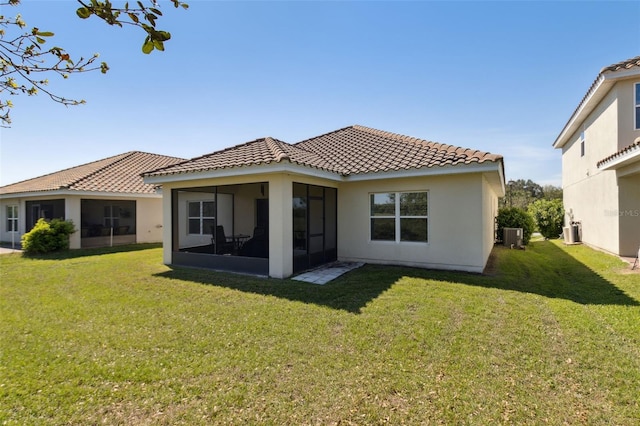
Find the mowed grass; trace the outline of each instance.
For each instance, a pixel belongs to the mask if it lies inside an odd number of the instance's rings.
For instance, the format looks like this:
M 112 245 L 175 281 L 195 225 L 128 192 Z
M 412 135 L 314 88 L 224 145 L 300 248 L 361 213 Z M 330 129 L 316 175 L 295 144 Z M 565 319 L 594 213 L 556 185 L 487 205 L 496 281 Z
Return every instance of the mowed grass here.
M 322 287 L 289 280 L 275 280 L 163 266 L 159 247 L 131 246 L 126 251 L 94 250 L 32 259 L 13 254 L 0 256 L 0 424 L 323 424 L 589 424 L 634 425 L 640 422 L 640 276 L 614 257 L 580 246 L 565 247 L 559 242 L 538 241 L 524 251 L 495 248 L 490 274 L 482 275 L 367 265 Z

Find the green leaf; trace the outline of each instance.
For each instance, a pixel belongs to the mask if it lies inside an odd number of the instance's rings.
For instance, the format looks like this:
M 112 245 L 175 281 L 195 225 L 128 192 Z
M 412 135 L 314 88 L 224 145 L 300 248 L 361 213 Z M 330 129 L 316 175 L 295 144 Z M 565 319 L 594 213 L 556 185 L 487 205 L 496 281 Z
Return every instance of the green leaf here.
M 82 19 L 86 19 L 90 17 L 91 16 L 91 12 L 88 8 L 84 7 L 82 7 L 77 9 L 76 14 Z
M 165 31 L 158 31 L 155 33 L 156 37 L 155 38 L 156 40 L 165 41 L 169 40 L 171 38 L 171 34 L 169 32 Z
M 150 37 L 147 37 L 142 47 L 142 50 L 144 54 L 148 54 L 152 52 L 154 49 L 154 44 L 151 39 Z
M 150 8 L 149 10 L 153 13 L 159 16 L 162 16 L 162 12 L 159 10 L 155 8 Z
M 160 51 L 164 51 L 164 46 L 162 41 L 158 40 L 153 40 L 153 45 L 155 48 L 156 49 Z
M 40 37 L 36 36 L 36 40 L 39 44 L 43 44 L 47 41 L 46 40 Z
M 128 13 L 128 14 L 130 18 L 134 23 L 138 23 L 139 21 L 139 19 L 136 14 L 132 13 Z
M 42 32 L 38 31 L 36 34 L 37 36 L 44 37 L 50 37 L 54 36 L 54 33 L 52 32 Z

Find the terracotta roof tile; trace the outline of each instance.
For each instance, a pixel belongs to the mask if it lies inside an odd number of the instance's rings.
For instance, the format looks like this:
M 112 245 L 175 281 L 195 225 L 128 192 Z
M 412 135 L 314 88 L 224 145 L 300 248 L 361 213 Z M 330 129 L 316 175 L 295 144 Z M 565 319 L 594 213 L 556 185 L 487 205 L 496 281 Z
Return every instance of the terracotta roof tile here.
M 640 56 L 636 56 L 636 57 L 614 64 L 608 66 L 603 68 L 600 72 L 601 74 L 607 72 L 614 72 L 622 70 L 629 69 L 635 67 L 640 67 Z
M 8 194 L 64 190 L 99 192 L 126 193 L 155 193 L 155 185 L 145 184 L 141 176 L 143 172 L 185 161 L 184 159 L 135 151 L 121 154 L 31 179 L 0 187 L 0 194 L 4 195 Z
M 438 166 L 491 162 L 499 161 L 503 156 L 428 141 L 416 138 L 378 130 L 362 126 L 355 125 L 341 129 L 291 145 L 273 138 L 263 138 L 229 148 L 145 174 L 147 176 L 153 176 L 186 173 L 287 161 L 305 166 L 316 168 L 345 175 L 386 171 L 404 170 Z
M 355 125 L 297 143 L 293 146 L 319 154 L 338 167 L 344 175 L 364 173 L 461 164 L 480 163 L 487 161 L 497 161 L 503 158 L 499 155 L 437 143 L 362 126 Z
M 189 160 L 178 164 L 155 170 L 145 175 L 161 175 L 187 173 L 235 167 L 239 167 L 273 163 L 277 163 L 285 160 L 318 168 L 327 168 L 325 162 L 316 155 L 296 149 L 287 143 L 272 138 L 266 137 L 228 148 Z
M 633 151 L 640 150 L 640 140 L 636 140 L 635 142 L 622 149 L 615 153 L 601 160 L 597 164 L 598 168 L 607 163 L 618 158 L 627 154 Z

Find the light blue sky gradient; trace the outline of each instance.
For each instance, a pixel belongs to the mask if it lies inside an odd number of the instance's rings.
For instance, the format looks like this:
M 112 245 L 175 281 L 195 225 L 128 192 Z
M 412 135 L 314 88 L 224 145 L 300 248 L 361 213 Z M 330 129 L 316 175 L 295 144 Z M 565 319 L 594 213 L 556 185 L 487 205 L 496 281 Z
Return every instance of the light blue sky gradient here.
M 173 34 L 164 52 L 140 53 L 144 34 L 132 28 L 112 29 L 93 17 L 84 22 L 75 16 L 75 1 L 24 1 L 20 8 L 3 7 L 3 15 L 21 13 L 29 28 L 34 26 L 57 33 L 48 45 L 60 45 L 76 56 L 99 52 L 112 69 L 105 76 L 98 72 L 51 79 L 50 89 L 66 97 L 86 99 L 85 106 L 65 107 L 54 103 L 45 96 L 13 98 L 12 127 L 1 129 L 0 185 L 4 185 L 132 150 L 191 158 L 268 135 L 292 143 L 354 124 L 358 124 L 429 140 L 501 154 L 505 157 L 506 179 L 531 179 L 539 183 L 561 185 L 561 154 L 550 146 L 603 66 L 640 55 L 640 2 L 357 2 L 189 1 L 190 10 L 174 9 L 168 1 L 161 1 L 164 16 L 157 25 Z

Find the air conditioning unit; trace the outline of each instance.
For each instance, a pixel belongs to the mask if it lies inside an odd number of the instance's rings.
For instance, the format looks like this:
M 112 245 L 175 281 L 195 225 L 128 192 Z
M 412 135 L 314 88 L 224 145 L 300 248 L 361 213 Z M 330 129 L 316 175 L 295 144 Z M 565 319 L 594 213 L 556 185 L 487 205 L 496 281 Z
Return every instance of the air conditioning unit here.
M 523 228 L 504 228 L 503 233 L 503 242 L 505 246 L 513 248 L 519 248 L 522 246 L 523 236 Z
M 573 227 L 563 227 L 563 232 L 564 242 L 567 244 L 574 244 L 575 242 L 575 238 L 576 234 L 574 231 Z

